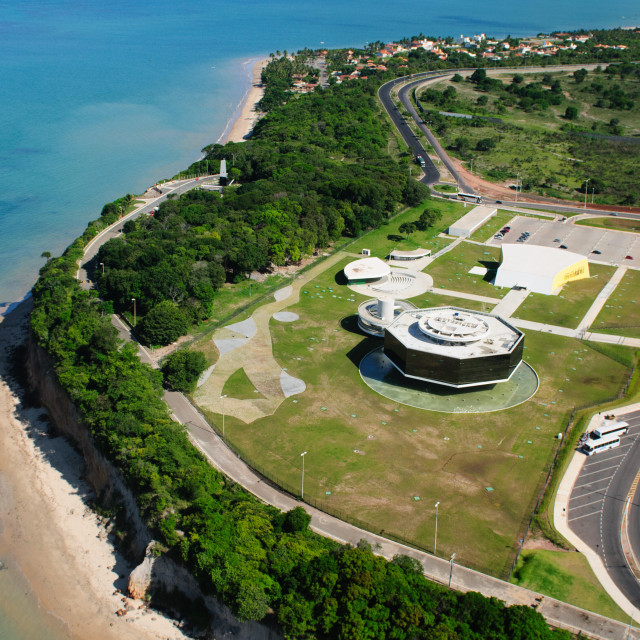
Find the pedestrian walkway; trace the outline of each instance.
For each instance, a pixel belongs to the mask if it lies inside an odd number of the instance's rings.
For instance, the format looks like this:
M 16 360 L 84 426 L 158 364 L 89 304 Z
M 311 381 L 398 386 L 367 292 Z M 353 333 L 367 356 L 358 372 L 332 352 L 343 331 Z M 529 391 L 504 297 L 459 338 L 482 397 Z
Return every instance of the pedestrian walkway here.
M 589 309 L 579 324 L 577 330 L 578 333 L 586 331 L 597 317 L 610 296 L 621 281 L 627 271 L 627 267 L 618 267 L 607 284 L 602 289 Z
M 427 578 L 461 591 L 477 591 L 486 596 L 499 598 L 510 605 L 514 604 L 537 607 L 550 624 L 599 639 L 623 639 L 627 637 L 628 625 L 584 610 L 498 579 L 455 564 L 452 560 L 443 559 L 398 543 L 340 520 L 301 502 L 263 479 L 238 457 L 211 428 L 205 420 L 180 392 L 165 392 L 165 400 L 172 410 L 174 418 L 185 425 L 193 442 L 216 468 L 264 502 L 285 512 L 302 505 L 311 516 L 311 528 L 317 533 L 333 539 L 341 543 L 356 545 L 361 540 L 366 540 L 377 554 L 390 560 L 397 555 L 406 555 L 419 561 Z M 640 630 L 631 630 L 630 638 L 640 639 Z
M 510 318 L 524 301 L 528 297 L 529 291 L 525 289 L 511 289 L 491 312 L 494 314 L 506 318 Z

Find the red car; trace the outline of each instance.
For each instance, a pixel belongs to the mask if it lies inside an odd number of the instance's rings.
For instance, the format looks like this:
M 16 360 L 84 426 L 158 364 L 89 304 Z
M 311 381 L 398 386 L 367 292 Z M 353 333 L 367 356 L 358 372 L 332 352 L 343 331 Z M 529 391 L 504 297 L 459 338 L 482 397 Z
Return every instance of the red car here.
M 629 260 L 633 260 L 633 257 L 631 255 L 627 255 L 626 254 L 625 259 Z

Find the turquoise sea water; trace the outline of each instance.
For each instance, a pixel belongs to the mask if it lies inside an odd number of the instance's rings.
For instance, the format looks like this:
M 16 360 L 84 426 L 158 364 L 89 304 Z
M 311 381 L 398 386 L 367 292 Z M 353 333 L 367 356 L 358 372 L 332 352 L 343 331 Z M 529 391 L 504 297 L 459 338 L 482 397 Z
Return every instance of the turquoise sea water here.
M 492 0 L 481 4 L 474 0 L 406 0 L 398 4 L 384 0 L 352 1 L 208 0 L 186 4 L 170 1 L 113 0 L 109 2 L 63 0 L 8 2 L 0 1 L 0 237 L 0 303 L 21 299 L 33 284 L 45 250 L 58 255 L 100 211 L 102 204 L 128 192 L 137 193 L 160 178 L 168 177 L 197 158 L 202 147 L 217 140 L 247 90 L 252 61 L 279 49 L 293 51 L 304 47 L 364 45 L 367 41 L 390 40 L 423 32 L 428 35 L 529 35 L 554 29 L 640 25 L 640 8 L 636 0 L 615 0 L 606 4 L 598 0 L 540 0 L 536 3 L 515 3 L 510 0 Z M 29 620 L 32 629 L 48 623 L 38 612 L 34 597 L 27 596 L 20 577 L 4 570 L 0 584 L 0 638 L 27 640 L 44 636 L 23 626 Z

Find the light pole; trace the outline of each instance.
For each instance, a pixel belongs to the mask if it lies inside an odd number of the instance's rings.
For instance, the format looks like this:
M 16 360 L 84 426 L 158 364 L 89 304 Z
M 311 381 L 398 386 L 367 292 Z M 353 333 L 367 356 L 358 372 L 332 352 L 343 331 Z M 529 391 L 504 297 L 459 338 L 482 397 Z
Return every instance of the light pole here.
M 225 435 L 225 418 L 224 399 L 228 396 L 224 395 L 220 396 L 222 403 L 222 437 L 224 441 Z
M 435 522 L 434 543 L 434 556 L 436 555 L 437 543 L 437 530 L 438 516 L 438 512 L 439 500 L 435 505 Z
M 104 263 L 102 262 L 98 264 L 102 267 L 102 273 L 104 276 L 105 271 L 104 267 Z
M 453 562 L 456 555 L 455 551 L 451 556 L 450 559 L 450 571 L 449 584 L 449 588 L 451 588 L 452 580 L 453 566 L 454 562 Z
M 519 174 L 517 174 L 516 185 L 516 194 L 515 201 L 517 204 L 518 200 L 518 192 L 519 178 Z
M 304 466 L 305 456 L 308 452 L 306 451 L 300 454 L 302 458 L 302 472 L 301 493 L 301 499 L 303 499 L 304 495 Z
M 588 182 L 591 180 L 588 178 L 586 179 L 585 180 L 585 193 L 584 208 L 586 209 L 587 202 L 588 184 Z
M 136 300 L 137 299 L 133 298 L 131 299 L 134 305 L 134 327 L 136 327 L 137 320 L 136 311 Z

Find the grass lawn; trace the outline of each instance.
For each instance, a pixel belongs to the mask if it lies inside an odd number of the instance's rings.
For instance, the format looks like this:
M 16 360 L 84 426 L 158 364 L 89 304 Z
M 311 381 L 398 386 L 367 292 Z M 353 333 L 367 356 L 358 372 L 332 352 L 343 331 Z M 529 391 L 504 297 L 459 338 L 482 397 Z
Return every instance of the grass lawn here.
M 457 193 L 458 189 L 456 186 L 450 185 L 445 185 L 436 185 L 432 188 L 438 192 L 447 193 Z
M 615 267 L 596 264 L 590 264 L 589 269 L 591 274 L 590 278 L 567 283 L 562 289 L 561 293 L 557 296 L 534 293 L 529 293 L 523 304 L 517 309 L 513 316 L 521 319 L 551 324 L 571 328 L 576 328 L 596 298 L 598 294 L 615 272 Z
M 241 399 L 247 399 L 264 398 L 264 396 L 257 391 L 251 382 L 243 368 L 238 370 L 228 378 L 223 388 L 223 395 Z
M 497 267 L 500 254 L 499 248 L 481 246 L 467 242 L 463 242 L 455 248 L 438 258 L 429 265 L 425 271 L 434 278 L 434 288 L 452 289 L 458 291 L 495 298 L 502 298 L 508 290 L 495 287 L 491 284 Z M 474 266 L 485 266 L 489 268 L 488 276 L 469 275 L 469 270 Z
M 640 221 L 618 217 L 600 217 L 596 218 L 592 218 L 579 220 L 575 222 L 576 225 L 589 226 L 614 230 L 632 231 L 636 232 L 640 231 Z
M 523 550 L 511 581 L 515 584 L 593 612 L 624 622 L 629 622 L 629 617 L 613 600 L 606 592 L 595 576 L 585 557 L 581 553 L 543 550 Z
M 451 224 L 467 213 L 469 209 L 462 203 L 434 199 L 426 201 L 420 205 L 397 216 L 389 223 L 367 234 L 350 246 L 353 250 L 359 252 L 363 248 L 370 249 L 371 255 L 384 259 L 393 249 L 408 250 L 419 248 L 430 249 L 434 253 L 448 245 L 452 240 L 438 237 L 439 234 L 445 232 Z M 411 234 L 409 238 L 399 232 L 399 227 L 402 223 L 416 221 L 426 206 L 440 211 L 442 216 L 433 227 L 423 232 L 417 231 Z
M 480 242 L 485 242 L 493 237 L 495 234 L 512 220 L 515 214 L 508 212 L 499 212 L 496 216 L 492 218 L 476 231 L 472 234 L 471 239 Z
M 592 331 L 640 338 L 640 271 L 629 269 L 591 326 Z
M 362 356 L 381 343 L 358 332 L 354 316 L 361 298 L 339 283 L 339 273 L 349 257 L 302 287 L 300 302 L 287 308 L 301 317 L 294 323 L 271 323 L 274 357 L 289 374 L 305 380 L 307 391 L 284 401 L 273 415 L 246 424 L 227 415 L 226 434 L 236 448 L 261 471 L 294 494 L 299 493 L 302 451 L 309 451 L 305 459 L 305 499 L 321 508 L 374 531 L 404 539 L 431 550 L 434 532 L 434 503 L 439 500 L 438 549 L 443 558 L 455 551 L 463 564 L 495 575 L 506 576 L 516 547 L 533 508 L 558 441 L 554 437 L 564 426 L 573 405 L 606 400 L 615 395 L 627 376 L 627 367 L 575 340 L 532 332 L 526 336 L 525 358 L 540 375 L 540 388 L 532 400 L 506 411 L 484 414 L 441 414 L 400 405 L 373 392 L 362 381 L 357 366 Z M 462 249 L 476 251 L 474 244 Z
M 425 307 L 449 306 L 453 306 L 480 311 L 491 312 L 494 305 L 488 303 L 457 297 L 429 292 L 415 298 L 410 301 L 419 308 Z

